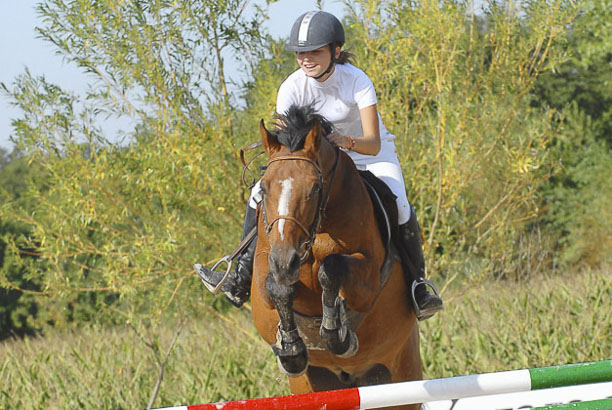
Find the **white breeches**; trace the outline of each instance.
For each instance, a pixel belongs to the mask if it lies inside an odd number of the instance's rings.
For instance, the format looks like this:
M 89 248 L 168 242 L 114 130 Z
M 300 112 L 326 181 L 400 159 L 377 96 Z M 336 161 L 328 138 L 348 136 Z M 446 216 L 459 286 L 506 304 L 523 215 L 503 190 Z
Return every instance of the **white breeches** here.
M 398 221 L 399 225 L 406 223 L 410 219 L 411 208 L 406 195 L 405 185 L 402 174 L 401 168 L 398 162 L 378 162 L 359 166 L 357 167 L 360 169 L 367 170 L 386 183 L 395 196 L 398 209 Z
M 397 198 L 396 200 L 398 209 L 398 221 L 400 225 L 406 223 L 410 218 L 410 205 L 407 199 L 404 181 L 399 163 L 396 157 L 393 159 L 365 164 L 360 164 L 356 167 L 361 170 L 367 170 L 371 172 L 386 183 Z M 260 180 L 252 189 L 248 204 L 251 208 L 256 208 L 258 203 L 262 200 L 260 188 Z

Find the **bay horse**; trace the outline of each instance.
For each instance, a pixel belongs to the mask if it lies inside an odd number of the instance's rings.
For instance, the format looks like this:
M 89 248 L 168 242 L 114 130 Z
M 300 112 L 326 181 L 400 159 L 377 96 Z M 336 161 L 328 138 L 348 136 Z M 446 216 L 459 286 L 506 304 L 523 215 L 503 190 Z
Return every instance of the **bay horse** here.
M 263 146 L 268 156 L 268 163 L 260 184 L 263 198 L 258 217 L 258 235 L 251 292 L 252 314 L 257 331 L 273 349 L 280 369 L 288 375 L 292 394 L 422 379 L 417 320 L 411 305 L 400 261 L 392 258 L 387 278 L 381 277 L 381 267 L 385 261 L 386 250 L 373 211 L 373 204 L 352 159 L 344 152 L 332 146 L 322 134 L 331 130 L 331 125 L 311 107 L 293 107 L 278 122 L 273 132 L 268 131 L 262 119 L 259 128 Z M 415 405 L 405 408 L 419 408 Z

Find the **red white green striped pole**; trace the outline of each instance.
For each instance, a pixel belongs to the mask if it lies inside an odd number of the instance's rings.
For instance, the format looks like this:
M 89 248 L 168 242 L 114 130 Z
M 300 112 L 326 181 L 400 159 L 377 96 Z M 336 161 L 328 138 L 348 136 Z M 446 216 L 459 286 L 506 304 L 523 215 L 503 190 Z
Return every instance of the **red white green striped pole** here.
M 300 409 L 306 410 L 324 408 L 331 410 L 366 409 L 462 398 L 506 393 L 523 392 L 557 387 L 607 382 L 612 381 L 612 359 L 603 361 L 481 374 L 438 379 L 406 382 L 369 386 L 332 391 L 227 402 L 176 407 L 172 409 L 198 410 L 229 409 Z

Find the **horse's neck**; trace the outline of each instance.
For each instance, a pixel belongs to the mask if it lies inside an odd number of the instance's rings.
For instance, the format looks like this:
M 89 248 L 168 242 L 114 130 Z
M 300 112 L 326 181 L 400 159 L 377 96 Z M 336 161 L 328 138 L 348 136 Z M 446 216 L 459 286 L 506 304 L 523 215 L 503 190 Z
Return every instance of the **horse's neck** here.
M 336 155 L 340 155 L 339 161 L 335 176 L 331 187 L 331 191 L 325 212 L 325 216 L 322 227 L 329 233 L 340 234 L 349 238 L 354 235 L 361 237 L 364 230 L 377 232 L 376 224 L 373 213 L 373 209 L 367 191 L 351 158 L 341 152 L 337 152 L 330 146 L 332 160 L 327 159 L 327 163 L 335 163 Z

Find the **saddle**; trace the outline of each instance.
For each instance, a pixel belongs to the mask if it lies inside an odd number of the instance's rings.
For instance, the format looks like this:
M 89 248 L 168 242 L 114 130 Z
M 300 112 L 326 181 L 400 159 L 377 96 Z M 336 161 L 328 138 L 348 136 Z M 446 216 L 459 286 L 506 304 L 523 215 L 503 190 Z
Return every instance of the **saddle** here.
M 359 171 L 362 180 L 370 196 L 374 211 L 375 217 L 385 249 L 385 257 L 380 270 L 380 284 L 378 294 L 386 284 L 390 276 L 395 261 L 402 261 L 398 249 L 402 249 L 399 241 L 398 216 L 396 197 L 385 183 L 369 171 Z M 309 316 L 294 312 L 295 320 L 301 337 L 309 350 L 327 350 L 319 334 L 322 318 L 321 316 Z M 361 313 L 345 308 L 345 314 L 341 314 L 341 320 L 352 330 L 356 332 L 360 325 L 365 315 Z
M 388 254 L 391 243 L 398 246 L 399 235 L 398 222 L 398 213 L 396 197 L 386 183 L 369 171 L 358 171 L 367 189 L 374 208 L 374 215 L 378 225 L 383 242 Z

